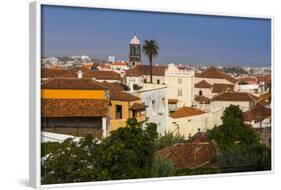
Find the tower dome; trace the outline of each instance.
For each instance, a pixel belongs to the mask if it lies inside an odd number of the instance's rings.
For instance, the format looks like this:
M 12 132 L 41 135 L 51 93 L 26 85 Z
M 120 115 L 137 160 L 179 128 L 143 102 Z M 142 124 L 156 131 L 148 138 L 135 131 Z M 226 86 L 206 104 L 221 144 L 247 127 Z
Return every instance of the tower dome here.
M 130 41 L 130 44 L 140 44 L 140 40 L 137 38 L 136 33 Z

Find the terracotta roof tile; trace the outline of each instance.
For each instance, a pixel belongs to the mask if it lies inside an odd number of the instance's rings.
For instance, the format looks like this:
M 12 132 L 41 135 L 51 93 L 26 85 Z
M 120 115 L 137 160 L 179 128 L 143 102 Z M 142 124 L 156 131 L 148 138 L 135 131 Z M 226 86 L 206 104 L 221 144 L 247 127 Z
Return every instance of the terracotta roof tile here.
M 271 93 L 269 92 L 266 93 L 259 96 L 260 99 L 268 101 L 270 99 L 271 95 Z
M 179 169 L 188 168 L 190 169 L 202 166 L 211 162 L 216 159 L 216 154 L 214 146 L 210 143 L 201 143 L 196 144 L 188 143 L 179 143 L 181 144 L 176 144 L 165 148 L 161 150 L 156 153 L 156 157 L 161 158 L 166 158 L 170 159 L 173 164 L 175 168 Z
M 261 84 L 263 82 L 266 84 L 270 84 L 271 82 L 271 75 L 266 75 L 268 76 L 258 76 L 257 79 L 258 84 Z
M 126 101 L 133 101 L 140 100 L 140 98 L 133 95 L 129 93 L 117 91 L 112 91 L 110 94 L 110 98 L 111 100 Z
M 102 90 L 106 90 L 107 88 L 100 83 L 92 80 L 90 79 L 69 79 L 55 78 L 42 83 L 41 86 L 42 89 L 83 89 Z
M 240 92 L 224 92 L 222 93 L 217 95 L 213 97 L 212 101 L 248 101 L 255 102 L 259 99 L 257 97 L 248 93 Z
M 98 80 L 122 80 L 121 75 L 113 71 L 98 71 L 90 70 L 86 68 L 75 68 L 73 69 L 42 69 L 41 74 L 43 79 L 44 78 L 78 78 L 78 73 L 79 69 L 83 73 L 82 78 L 94 78 Z
M 114 62 L 110 65 L 117 66 L 128 66 L 128 62 L 123 61 L 125 62 L 121 61 L 118 61 Z
M 224 92 L 228 90 L 234 91 L 232 90 L 234 90 L 234 85 L 230 84 L 224 84 L 217 83 L 213 84 L 212 94 L 213 93 L 219 93 Z
M 200 96 L 196 95 L 195 97 L 195 101 L 199 102 L 201 104 L 210 104 L 210 99 L 209 98 L 204 96 Z
M 221 70 L 214 67 L 211 67 L 201 73 L 200 74 L 196 74 L 196 77 L 201 78 L 207 78 L 220 79 L 224 79 L 232 83 L 236 83 L 236 79 L 235 79 L 230 76 L 226 74 Z
M 101 85 L 103 85 L 110 89 L 111 91 L 111 89 L 117 91 L 124 91 L 124 87 L 119 83 L 113 82 L 115 83 L 110 83 L 105 81 L 101 83 L 103 84 Z
M 150 75 L 150 66 L 148 65 L 136 65 L 136 66 L 132 68 L 127 71 L 126 72 L 126 76 L 132 77 L 136 77 L 144 75 Z M 166 70 L 167 66 L 152 66 L 152 74 L 155 76 L 164 76 L 165 74 L 165 68 Z
M 64 69 L 56 69 L 42 68 L 41 71 L 41 78 L 55 78 L 61 76 L 59 75 L 63 75 L 67 73 L 68 71 Z
M 257 84 L 257 78 L 255 77 L 242 77 L 244 78 L 240 78 L 238 81 L 238 82 L 244 84 L 242 83 L 249 84 Z
M 209 140 L 208 133 L 204 132 L 198 132 L 192 136 L 190 140 L 191 142 L 192 143 L 199 143 L 208 142 Z
M 147 106 L 143 103 L 135 103 L 128 109 L 133 110 L 137 110 L 135 111 L 141 110 L 145 110 Z
M 108 104 L 106 100 L 83 99 L 82 99 L 42 99 L 41 102 L 41 109 L 42 117 L 99 117 L 106 116 L 107 114 L 108 108 Z
M 168 99 L 168 104 L 177 104 L 178 100 L 179 99 Z
M 117 73 L 113 71 L 88 71 L 90 72 L 86 72 L 83 76 L 83 77 L 88 78 L 94 78 L 100 80 L 120 80 L 122 79 L 120 75 L 120 74 Z
M 109 89 L 110 93 L 110 98 L 111 100 L 126 101 L 133 101 L 140 100 L 140 98 L 129 93 L 125 92 L 123 92 L 123 88 L 120 84 L 116 83 L 112 83 L 104 82 L 102 84 Z
M 170 114 L 170 117 L 175 119 L 179 118 L 188 117 L 192 116 L 199 115 L 206 113 L 206 112 L 203 111 L 195 108 L 189 107 L 184 107 L 180 108 L 176 111 L 175 112 Z
M 271 116 L 271 109 L 269 108 L 267 108 L 259 104 L 257 104 L 252 110 L 245 112 L 244 113 L 244 120 L 250 122 L 254 120 L 255 122 L 256 123 L 262 121 L 267 118 Z
M 207 82 L 208 81 L 202 80 L 201 81 L 195 84 L 195 88 L 210 88 L 213 86 Z

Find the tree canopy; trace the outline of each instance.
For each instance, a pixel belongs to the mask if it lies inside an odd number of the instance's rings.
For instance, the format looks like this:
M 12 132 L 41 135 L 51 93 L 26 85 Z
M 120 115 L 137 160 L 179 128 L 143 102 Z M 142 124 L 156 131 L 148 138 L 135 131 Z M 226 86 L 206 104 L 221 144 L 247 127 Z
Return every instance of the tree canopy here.
M 220 149 L 221 149 L 221 153 L 218 157 L 218 163 L 224 172 L 231 172 L 252 171 L 269 170 L 271 167 L 271 150 L 264 145 L 260 143 L 259 137 L 255 131 L 250 126 L 246 126 L 243 122 L 243 113 L 238 106 L 232 105 L 226 108 L 222 117 L 223 124 L 221 126 L 213 128 L 212 130 L 208 131 L 209 137 L 210 139 L 214 139 L 218 144 Z

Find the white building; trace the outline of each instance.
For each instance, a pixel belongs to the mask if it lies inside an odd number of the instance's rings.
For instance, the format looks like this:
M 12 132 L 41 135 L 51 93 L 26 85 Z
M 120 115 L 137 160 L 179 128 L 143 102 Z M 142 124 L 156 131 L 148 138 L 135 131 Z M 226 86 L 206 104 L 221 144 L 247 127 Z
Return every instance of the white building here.
M 166 83 L 168 93 L 167 96 L 170 101 L 168 100 L 169 103 L 175 102 L 177 108 L 179 107 L 188 106 L 192 106 L 194 99 L 194 71 L 185 69 L 180 69 L 176 67 L 172 62 L 165 71 L 165 85 Z M 173 105 L 169 105 L 170 108 Z M 171 111 L 176 111 L 174 110 L 168 110 Z
M 189 107 L 182 107 L 168 117 L 167 126 L 167 131 L 174 134 L 179 134 L 183 136 L 187 139 L 195 134 L 199 131 L 205 132 L 209 129 L 212 129 L 214 126 L 213 121 L 212 114 L 195 108 Z
M 140 97 L 142 102 L 144 102 L 147 107 L 146 110 L 146 116 L 148 120 L 145 122 L 143 126 L 145 126 L 147 122 L 152 122 L 157 124 L 157 132 L 160 134 L 164 134 L 164 133 L 166 129 L 166 120 L 168 116 L 168 102 L 166 96 L 167 98 L 167 88 L 163 85 L 145 84 L 142 89 L 136 92 L 136 94 Z
M 236 92 L 224 92 L 220 94 L 211 99 L 211 107 L 221 107 L 223 111 L 224 110 L 231 105 L 238 105 L 243 112 L 249 111 L 250 110 L 254 107 L 256 102 L 257 102 L 258 98 L 248 93 Z

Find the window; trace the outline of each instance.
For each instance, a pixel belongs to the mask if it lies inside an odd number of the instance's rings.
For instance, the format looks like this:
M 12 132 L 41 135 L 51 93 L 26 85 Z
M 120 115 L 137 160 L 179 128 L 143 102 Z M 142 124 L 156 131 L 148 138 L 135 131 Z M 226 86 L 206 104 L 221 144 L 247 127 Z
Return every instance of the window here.
M 178 89 L 178 96 L 182 96 L 182 89 Z
M 137 111 L 133 110 L 132 114 L 133 112 L 133 117 L 136 118 L 137 116 Z
M 162 105 L 165 106 L 165 98 L 163 96 L 162 101 Z
M 158 78 L 157 80 L 157 84 L 160 84 L 160 80 Z
M 182 78 L 178 78 L 178 84 L 182 84 Z
M 199 91 L 199 96 L 202 96 L 203 94 L 202 90 Z
M 155 112 L 156 109 L 156 104 L 155 100 L 152 100 L 152 107 Z
M 120 105 L 116 105 L 115 114 L 116 119 L 122 119 L 122 106 Z
M 144 83 L 147 83 L 147 81 L 148 80 L 144 79 Z

